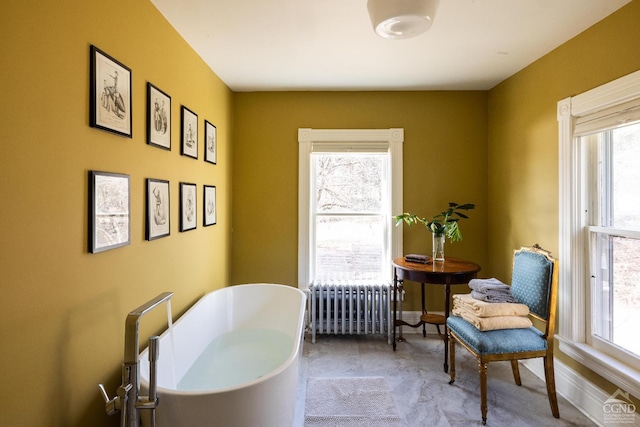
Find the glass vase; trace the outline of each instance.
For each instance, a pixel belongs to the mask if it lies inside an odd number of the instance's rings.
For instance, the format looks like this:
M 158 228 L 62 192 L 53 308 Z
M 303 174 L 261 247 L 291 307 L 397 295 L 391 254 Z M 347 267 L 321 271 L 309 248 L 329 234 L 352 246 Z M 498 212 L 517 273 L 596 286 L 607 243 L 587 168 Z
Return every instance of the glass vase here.
M 432 233 L 432 257 L 433 261 L 445 261 L 444 251 L 445 241 L 445 233 Z

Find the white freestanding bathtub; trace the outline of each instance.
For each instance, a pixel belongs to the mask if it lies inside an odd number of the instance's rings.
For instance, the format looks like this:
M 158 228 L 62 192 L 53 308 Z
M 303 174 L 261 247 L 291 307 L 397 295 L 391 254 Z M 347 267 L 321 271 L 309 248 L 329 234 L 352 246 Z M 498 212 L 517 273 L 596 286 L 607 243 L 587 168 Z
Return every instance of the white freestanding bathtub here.
M 160 336 L 157 376 L 158 404 L 155 417 L 157 427 L 187 427 L 209 426 L 232 427 L 289 427 L 293 424 L 300 357 L 304 330 L 305 294 L 294 287 L 271 284 L 249 284 L 228 287 L 206 294 Z M 148 394 L 149 368 L 148 354 L 146 349 L 140 355 L 141 394 Z M 143 426 L 148 426 L 148 410 L 140 410 L 140 416 Z

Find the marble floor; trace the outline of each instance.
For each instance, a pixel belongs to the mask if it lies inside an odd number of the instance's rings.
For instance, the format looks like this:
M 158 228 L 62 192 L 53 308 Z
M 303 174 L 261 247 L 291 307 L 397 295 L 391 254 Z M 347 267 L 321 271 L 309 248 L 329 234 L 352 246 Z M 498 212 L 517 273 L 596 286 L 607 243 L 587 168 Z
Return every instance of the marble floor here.
M 476 360 L 465 350 L 457 346 L 456 359 L 456 382 L 452 385 L 448 385 L 449 375 L 443 371 L 443 343 L 437 335 L 429 335 L 424 339 L 421 334 L 405 334 L 406 342 L 399 342 L 395 352 L 383 336 L 336 336 L 322 335 L 317 337 L 315 345 L 307 336 L 303 348 L 294 427 L 304 427 L 304 403 L 308 377 L 380 376 L 385 378 L 397 408 L 407 427 L 481 426 L 479 383 Z M 497 427 L 530 426 L 542 427 L 561 426 L 595 426 L 593 422 L 558 394 L 560 419 L 555 419 L 551 414 L 544 382 L 524 367 L 520 369 L 522 386 L 515 385 L 509 362 L 493 362 L 488 365 L 488 403 L 487 426 Z

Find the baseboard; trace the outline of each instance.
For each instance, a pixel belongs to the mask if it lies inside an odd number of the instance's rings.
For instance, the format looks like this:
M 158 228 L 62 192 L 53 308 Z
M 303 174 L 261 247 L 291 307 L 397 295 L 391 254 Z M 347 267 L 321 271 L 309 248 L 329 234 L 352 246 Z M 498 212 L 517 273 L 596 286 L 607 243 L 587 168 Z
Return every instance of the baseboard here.
M 604 409 L 605 401 L 611 397 L 608 393 L 604 391 L 583 377 L 579 375 L 573 370 L 556 359 L 554 359 L 554 368 L 556 388 L 556 392 L 568 401 L 600 427 L 613 427 L 618 425 L 618 423 L 606 422 L 604 418 Z M 535 375 L 544 381 L 544 368 L 542 358 L 521 361 L 521 364 L 528 369 Z M 638 418 L 637 413 L 634 417 Z

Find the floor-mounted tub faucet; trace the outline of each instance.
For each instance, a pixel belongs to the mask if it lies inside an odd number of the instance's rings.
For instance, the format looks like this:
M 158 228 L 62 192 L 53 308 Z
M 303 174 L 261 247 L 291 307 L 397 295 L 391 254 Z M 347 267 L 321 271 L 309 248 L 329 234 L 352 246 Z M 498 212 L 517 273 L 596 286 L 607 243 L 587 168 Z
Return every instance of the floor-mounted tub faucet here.
M 112 415 L 119 411 L 121 416 L 120 427 L 139 427 L 139 409 L 147 409 L 151 411 L 151 427 L 155 427 L 155 409 L 157 405 L 156 384 L 156 362 L 159 356 L 159 345 L 158 336 L 149 337 L 149 355 L 150 367 L 149 396 L 140 396 L 139 347 L 139 319 L 145 314 L 162 303 L 169 300 L 173 296 L 173 292 L 165 292 L 130 312 L 127 316 L 125 324 L 125 337 L 124 360 L 122 367 L 122 383 L 119 387 L 116 396 L 110 399 L 103 385 L 98 385 L 105 400 L 105 409 L 108 414 Z

